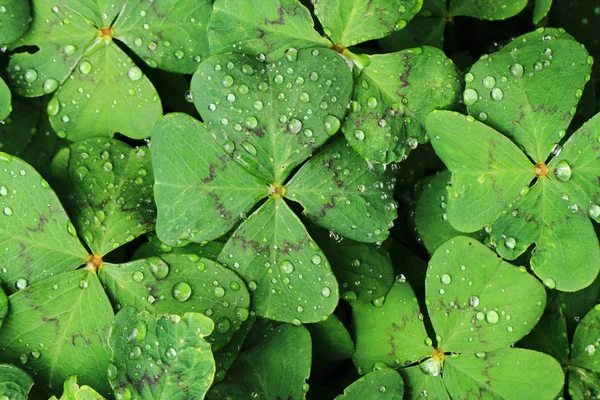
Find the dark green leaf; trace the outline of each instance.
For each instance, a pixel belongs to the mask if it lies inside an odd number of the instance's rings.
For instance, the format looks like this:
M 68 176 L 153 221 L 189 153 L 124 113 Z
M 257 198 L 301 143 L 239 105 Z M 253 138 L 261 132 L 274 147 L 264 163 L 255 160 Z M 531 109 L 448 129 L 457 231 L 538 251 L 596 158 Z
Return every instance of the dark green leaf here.
M 228 52 L 235 52 L 253 55 L 262 54 L 270 60 L 279 59 L 287 48 L 329 47 L 330 42 L 318 34 L 314 29 L 314 23 L 309 11 L 297 0 L 249 0 L 242 2 L 235 0 L 216 0 L 210 22 L 208 31 L 211 54 L 217 54 Z
M 335 315 L 331 315 L 324 321 L 313 324 L 306 324 L 311 336 L 313 345 L 313 353 L 316 358 L 328 360 L 344 360 L 350 358 L 354 352 L 354 344 L 349 333 L 343 324 Z
M 336 235 L 330 235 L 326 231 L 313 229 L 311 233 L 323 251 L 330 263 L 340 288 L 340 295 L 344 300 L 351 301 L 357 300 L 367 302 L 383 297 L 388 293 L 394 281 L 394 273 L 389 254 L 384 248 L 371 244 L 358 242 L 348 239 L 342 239 Z
M 17 367 L 9 364 L 0 364 L 0 395 L 4 396 L 8 399 L 13 400 L 27 400 L 29 392 L 34 383 L 32 378 L 27 374 Z
M 267 183 L 283 183 L 293 169 L 305 160 L 332 135 L 339 129 L 341 121 L 346 113 L 352 90 L 352 73 L 342 56 L 332 50 L 322 49 L 291 50 L 282 58 L 274 63 L 267 64 L 246 55 L 228 54 L 211 57 L 200 65 L 192 80 L 192 86 L 196 107 L 219 143 L 252 173 L 260 177 Z
M 265 183 L 249 174 L 236 162 L 227 156 L 203 124 L 184 114 L 171 114 L 162 118 L 156 125 L 154 131 L 152 158 L 156 183 L 154 187 L 154 191 L 158 212 L 156 226 L 158 237 L 168 245 L 181 245 L 183 239 L 198 242 L 216 239 L 229 231 L 245 212 L 249 211 L 254 204 L 268 193 Z
M 123 42 L 145 61 L 150 66 L 173 72 L 192 74 L 195 70 L 198 63 L 208 55 L 207 25 L 212 11 L 212 2 L 208 0 L 188 0 L 172 2 L 144 2 L 132 0 L 127 0 L 113 25 L 115 33 L 115 38 Z
M 215 366 L 209 343 L 203 338 L 212 332 L 214 325 L 210 319 L 198 313 L 186 313 L 181 317 L 176 315 L 156 317 L 145 311 L 138 314 L 136 309 L 127 306 L 117 314 L 113 323 L 109 339 L 109 343 L 113 353 L 108 373 L 110 382 L 117 398 L 168 399 L 182 400 L 186 399 L 203 399 L 214 378 Z
M 591 371 L 600 374 L 600 351 L 596 351 L 600 344 L 598 333 L 600 329 L 600 305 L 595 305 L 582 320 L 576 329 L 572 344 L 571 361 L 574 365 Z
M 552 0 L 535 0 L 535 4 L 533 18 L 533 23 L 537 25 L 547 16 L 550 11 L 552 4 Z
M 527 0 L 506 0 L 500 3 L 495 0 L 450 0 L 449 14 L 456 16 L 467 16 L 489 20 L 502 20 L 513 16 L 517 14 L 525 8 L 527 4 Z
M 427 398 L 427 400 L 447 400 L 451 398 L 445 388 L 441 375 L 434 376 L 425 374 L 420 368 L 419 365 L 407 368 L 401 369 L 400 372 L 405 384 L 405 397 L 410 400 Z
M 77 230 L 93 252 L 102 256 L 152 229 L 154 224 L 155 211 L 152 193 L 152 188 L 154 181 L 149 150 L 144 147 L 134 149 L 122 142 L 110 139 L 97 138 L 75 143 L 54 164 L 58 190 L 64 200 L 67 210 L 72 217 Z
M 248 334 L 254 325 L 256 319 L 250 316 L 234 334 L 230 342 L 218 351 L 214 351 L 213 354 L 215 359 L 216 369 L 214 382 L 215 384 L 222 381 L 237 358 L 246 340 Z
M 372 370 L 376 363 L 383 362 L 390 366 L 404 366 L 420 360 L 433 352 L 432 343 L 428 336 L 422 321 L 423 316 L 420 312 L 418 303 L 413 291 L 409 284 L 403 280 L 396 282 L 384 300 L 380 299 L 372 303 L 356 301 L 351 303 L 353 312 L 355 347 L 355 353 L 352 359 L 360 372 L 365 373 Z
M 264 399 L 305 399 L 305 393 L 308 388 L 306 382 L 310 374 L 311 354 L 311 338 L 305 327 L 296 327 L 284 324 L 267 333 L 262 341 L 239 355 L 224 381 L 214 386 L 209 394 L 208 399 L 222 400 L 247 399 L 255 398 Z
M 522 147 L 535 163 L 546 161 L 556 143 L 562 138 L 573 116 L 584 86 L 589 79 L 592 61 L 584 47 L 557 29 L 538 29 L 537 31 L 517 38 L 500 51 L 478 61 L 465 76 L 466 86 L 463 96 L 464 102 L 471 114 L 511 138 Z
M 286 197 L 299 202 L 305 209 L 304 213 L 314 222 L 342 236 L 363 242 L 380 242 L 386 239 L 397 215 L 395 202 L 393 196 L 395 180 L 392 173 L 381 173 L 371 170 L 370 166 L 346 142 L 341 136 L 332 140 L 320 153 L 301 168 L 288 183 Z
M 258 316 L 280 321 L 299 323 L 317 322 L 330 315 L 337 305 L 339 296 L 337 283 L 325 256 L 310 236 L 299 219 L 282 199 L 269 199 L 243 223 L 233 234 L 225 246 L 218 260 L 231 268 L 243 278 L 252 292 L 252 307 Z
M 8 87 L 2 78 L 0 78 L 0 121 L 4 122 L 4 120 L 8 117 L 12 110 L 11 101 L 11 93 Z
M 347 47 L 366 41 L 380 38 L 388 35 L 393 32 L 404 28 L 420 9 L 423 4 L 423 0 L 327 0 L 313 0 L 316 15 L 322 24 L 325 32 L 335 44 Z
M 546 294 L 543 286 L 523 268 L 518 268 L 503 261 L 499 258 L 487 247 L 471 238 L 458 236 L 441 245 L 432 257 L 430 261 L 426 279 L 426 292 L 429 314 L 436 333 L 438 348 L 442 348 L 446 352 L 477 352 L 498 350 L 516 342 L 532 330 L 543 314 L 546 300 Z
M 388 163 L 402 160 L 408 149 L 427 139 L 424 125 L 426 114 L 435 109 L 446 109 L 455 107 L 459 99 L 460 80 L 456 67 L 438 48 L 424 47 L 405 50 L 397 53 L 369 56 L 370 65 L 364 69 L 355 84 L 354 101 L 344 129 L 347 140 L 364 158 L 373 162 Z
M 21 37 L 25 32 L 29 26 L 31 9 L 29 1 L 19 0 L 0 0 L 0 46 L 4 46 L 7 45 Z
M 12 295 L 9 299 L 10 305 L 9 313 L 0 331 L 0 340 L 3 359 L 20 363 L 26 370 L 35 372 L 37 378 L 52 389 L 59 390 L 68 376 L 77 375 L 83 384 L 87 384 L 103 393 L 108 393 L 108 383 L 106 373 L 109 361 L 109 349 L 106 341 L 113 316 L 113 310 L 95 273 L 83 269 L 52 276 Z
M 105 263 L 100 270 L 98 275 L 111 299 L 119 306 L 133 306 L 140 310 L 146 310 L 155 314 L 177 314 L 181 316 L 188 311 L 202 313 L 214 320 L 215 330 L 207 339 L 215 351 L 222 348 L 232 337 L 249 315 L 250 297 L 243 281 L 233 272 L 213 261 L 193 255 L 164 254 L 160 257 L 153 257 L 124 264 L 117 265 Z
M 367 374 L 352 384 L 344 390 L 344 394 L 336 397 L 335 400 L 348 400 L 379 399 L 402 400 L 404 392 L 404 385 L 401 376 L 393 369 L 383 368 Z
M 3 281 L 5 290 L 10 293 L 55 274 L 75 268 L 84 263 L 88 254 L 79 241 L 74 227 L 55 194 L 46 181 L 29 165 L 15 157 L 0 152 L 0 222 L 0 246 L 4 249 L 0 253 L 0 277 Z

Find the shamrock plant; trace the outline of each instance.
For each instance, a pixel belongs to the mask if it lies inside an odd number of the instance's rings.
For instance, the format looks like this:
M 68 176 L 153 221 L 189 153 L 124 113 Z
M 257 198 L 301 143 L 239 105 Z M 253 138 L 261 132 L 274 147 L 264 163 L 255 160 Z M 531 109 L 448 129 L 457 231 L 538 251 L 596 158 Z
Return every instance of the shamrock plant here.
M 413 291 L 403 276 L 399 277 L 384 301 L 375 303 L 363 302 L 352 302 L 356 348 L 353 360 L 360 372 L 364 373 L 384 365 L 399 368 L 405 383 L 408 398 L 430 397 L 443 398 L 460 396 L 471 398 L 483 393 L 509 399 L 528 398 L 553 398 L 562 387 L 563 373 L 558 362 L 548 355 L 530 350 L 508 347 L 530 332 L 543 313 L 546 297 L 543 286 L 522 268 L 518 268 L 501 260 L 483 245 L 470 238 L 458 236 L 440 246 L 430 260 L 425 281 L 427 310 L 435 335 L 435 347 L 423 324 L 423 318 Z M 538 383 L 534 386 L 530 385 L 531 380 Z
M 31 7 L 29 1 L 11 0 L 2 0 L 0 3 L 0 44 L 2 51 L 6 51 L 6 46 L 18 39 L 25 33 L 30 23 L 30 19 Z
M 204 242 L 218 238 L 230 230 L 262 199 L 268 199 L 238 226 L 223 248 L 218 260 L 237 272 L 247 283 L 254 296 L 253 309 L 259 316 L 296 323 L 318 321 L 331 314 L 338 301 L 338 288 L 327 259 L 284 199 L 296 201 L 302 205 L 307 216 L 318 224 L 345 236 L 364 242 L 377 242 L 385 239 L 396 213 L 391 194 L 394 184 L 389 174 L 372 171 L 365 161 L 340 138 L 333 138 L 288 181 L 290 174 L 339 129 L 351 94 L 351 77 L 349 68 L 341 56 L 329 49 L 289 51 L 281 60 L 271 63 L 236 54 L 211 57 L 201 64 L 192 81 L 195 103 L 206 125 L 182 114 L 167 115 L 156 124 L 152 142 L 154 167 L 156 176 L 155 193 L 158 209 L 157 236 L 168 245 L 180 245 L 185 241 Z
M 23 96 L 32 97 L 54 93 L 47 110 L 53 127 L 59 136 L 75 140 L 96 136 L 112 136 L 116 131 L 133 138 L 148 137 L 155 122 L 163 112 L 156 89 L 139 67 L 113 40 L 118 40 L 151 67 L 181 73 L 191 73 L 207 54 L 206 26 L 211 10 L 211 3 L 206 0 L 181 3 L 122 0 L 107 2 L 92 0 L 33 0 L 32 4 L 34 13 L 31 27 L 23 38 L 11 44 L 11 50 L 23 46 L 35 46 L 33 50 L 15 54 L 10 60 L 9 75 L 16 91 Z M 130 115 L 135 115 L 140 119 L 132 120 Z
M 457 104 L 460 85 L 455 65 L 440 50 L 430 47 L 410 49 L 390 54 L 356 55 L 347 48 L 371 40 L 381 38 L 405 27 L 423 5 L 420 0 L 384 1 L 367 1 L 313 0 L 315 15 L 324 28 L 325 38 L 314 30 L 314 22 L 308 10 L 297 0 L 272 0 L 246 3 L 253 9 L 253 13 L 239 13 L 238 2 L 230 0 L 216 0 L 209 27 L 209 40 L 211 51 L 217 53 L 229 51 L 257 55 L 270 61 L 279 59 L 287 50 L 316 47 L 333 48 L 357 66 L 353 100 L 347 120 L 342 129 L 348 141 L 361 156 L 374 163 L 388 163 L 402 160 L 410 149 L 427 140 L 424 124 L 425 115 L 434 109 L 451 108 Z
M 434 139 L 431 144 L 452 172 L 452 182 L 448 189 L 447 219 L 458 231 L 475 232 L 485 226 L 498 253 L 508 259 L 515 259 L 535 243 L 531 259 L 531 268 L 549 288 L 566 291 L 575 291 L 590 285 L 597 275 L 600 267 L 600 247 L 589 217 L 597 221 L 600 216 L 598 181 L 600 174 L 597 116 L 593 118 L 561 145 L 585 84 L 589 79 L 592 61 L 585 49 L 562 31 L 541 29 L 516 39 L 496 54 L 482 57 L 465 76 L 467 84 L 464 94 L 464 101 L 473 117 L 445 111 L 434 112 L 427 118 L 427 127 Z M 478 146 L 478 152 L 467 151 L 467 144 Z
M 4 357 L 33 372 L 52 389 L 59 389 L 66 377 L 77 374 L 81 382 L 103 393 L 109 393 L 107 369 L 110 357 L 108 335 L 115 310 L 127 305 L 152 312 L 182 315 L 188 326 L 195 326 L 190 322 L 207 317 L 185 317 L 184 312 L 200 312 L 214 319 L 214 333 L 208 338 L 215 351 L 225 345 L 248 316 L 249 296 L 244 284 L 237 275 L 213 261 L 193 255 L 168 255 L 119 264 L 105 263 L 101 257 L 147 231 L 152 226 L 153 216 L 151 184 L 153 180 L 149 149 L 132 147 L 111 139 L 90 139 L 75 144 L 58 154 L 54 161 L 56 184 L 71 215 L 72 223 L 55 194 L 34 169 L 19 159 L 2 154 L 0 197 L 1 218 L 0 239 L 3 249 L 0 260 L 3 267 L 0 271 L 5 290 L 9 293 L 10 310 L 0 333 L 0 340 Z M 206 336 L 212 329 L 202 328 Z M 78 234 L 84 239 L 85 247 L 79 239 Z M 120 384 L 113 384 L 113 389 L 120 388 Z

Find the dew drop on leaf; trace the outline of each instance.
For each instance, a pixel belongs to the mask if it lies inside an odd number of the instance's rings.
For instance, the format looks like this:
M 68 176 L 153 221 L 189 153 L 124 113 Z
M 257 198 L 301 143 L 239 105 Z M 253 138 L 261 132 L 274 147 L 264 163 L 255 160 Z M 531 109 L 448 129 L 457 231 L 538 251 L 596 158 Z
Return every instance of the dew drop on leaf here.
M 490 324 L 496 324 L 499 320 L 499 316 L 497 312 L 493 310 L 491 310 L 487 312 L 485 316 L 486 322 L 488 322 Z
M 473 105 L 477 102 L 478 98 L 478 94 L 474 89 L 468 88 L 470 89 L 466 89 L 463 93 L 463 98 L 464 104 L 468 106 Z
M 182 302 L 187 300 L 191 297 L 192 293 L 192 289 L 190 285 L 186 282 L 179 282 L 173 286 L 172 291 L 173 298 L 178 301 L 182 301 Z
M 572 173 L 571 168 L 567 161 L 565 160 L 560 160 L 556 166 L 554 173 L 557 179 L 562 182 L 566 182 L 570 180 Z

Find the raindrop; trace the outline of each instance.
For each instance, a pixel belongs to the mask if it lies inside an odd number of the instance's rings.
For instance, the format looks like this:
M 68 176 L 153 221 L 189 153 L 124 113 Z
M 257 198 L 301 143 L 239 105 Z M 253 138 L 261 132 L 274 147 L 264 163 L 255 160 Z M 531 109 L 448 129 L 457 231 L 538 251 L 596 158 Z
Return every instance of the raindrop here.
M 8 194 L 8 190 L 6 186 L 0 186 L 0 196 L 7 196 Z
M 496 84 L 496 80 L 495 78 L 491 76 L 488 76 L 483 79 L 482 83 L 485 88 L 490 89 L 494 88 Z
M 147 261 L 150 267 L 150 270 L 153 276 L 158 280 L 166 278 L 169 273 L 169 268 L 168 264 L 158 257 L 151 257 L 147 259 Z
M 556 285 L 556 283 L 553 278 L 548 277 L 543 279 L 543 284 L 550 289 L 555 289 Z
M 367 101 L 367 106 L 369 109 L 373 109 L 377 107 L 378 103 L 377 99 L 374 97 L 370 97 Z
M 513 249 L 516 247 L 516 239 L 512 237 L 506 237 L 505 241 L 504 243 L 507 248 L 512 250 Z
M 587 346 L 586 346 L 584 350 L 585 352 L 588 356 L 592 356 L 596 353 L 596 349 L 595 345 L 591 344 Z
M 140 271 L 134 271 L 132 275 L 132 280 L 139 283 L 140 282 L 143 280 L 144 276 L 142 272 Z
M 339 119 L 332 115 L 327 115 L 324 119 L 324 126 L 326 133 L 330 136 L 336 133 L 339 129 L 341 125 L 341 123 Z
M 221 298 L 225 296 L 225 289 L 222 287 L 218 286 L 214 288 L 213 292 L 216 298 Z
M 354 136 L 357 140 L 361 141 L 364 140 L 365 136 L 365 135 L 364 131 L 360 130 L 355 130 L 354 132 Z
M 439 362 L 432 358 L 430 358 L 425 361 L 419 364 L 419 367 L 422 372 L 426 375 L 431 376 L 439 376 L 439 375 L 441 371 L 441 366 Z
M 257 150 L 255 146 L 250 143 L 246 141 L 245 141 L 241 144 L 243 149 L 252 156 L 256 156 L 257 154 Z
M 440 279 L 443 284 L 450 284 L 452 279 L 451 280 L 451 276 L 448 274 L 443 274 Z
M 253 129 L 257 127 L 258 123 L 258 121 L 255 116 L 250 116 L 245 119 L 244 123 L 249 129 Z
M 524 73 L 524 69 L 522 65 L 517 63 L 510 67 L 510 73 L 514 78 L 518 79 L 523 77 Z
M 321 289 L 321 294 L 322 296 L 327 298 L 330 297 L 331 293 L 331 291 L 329 287 L 326 286 Z
M 567 161 L 565 160 L 560 160 L 556 166 L 554 173 L 557 179 L 562 182 L 566 182 L 570 180 L 572 173 L 571 168 Z
M 48 94 L 54 92 L 58 87 L 59 86 L 58 81 L 57 81 L 54 79 L 47 79 L 44 83 L 42 88 L 44 93 Z
M 491 98 L 496 101 L 501 101 L 503 98 L 503 91 L 499 88 L 493 88 L 491 92 Z
M 26 82 L 31 83 L 35 82 L 37 80 L 38 76 L 38 72 L 32 69 L 27 69 L 24 74 L 24 78 Z
M 592 204 L 589 209 L 588 212 L 589 217 L 595 219 L 597 219 L 599 216 L 600 218 L 600 206 L 596 204 Z M 2 193 L 0 187 L 0 194 Z
M 13 211 L 10 207 L 6 206 L 8 207 L 5 207 L 3 211 L 4 215 L 8 216 L 12 216 L 13 215 Z
M 79 65 L 79 70 L 82 74 L 86 75 L 90 73 L 92 69 L 92 64 L 88 61 L 82 61 Z
M 234 82 L 234 78 L 229 75 L 228 75 L 223 78 L 222 82 L 221 82 L 223 87 L 228 88 L 232 86 Z
M 471 296 L 469 299 L 469 305 L 475 308 L 476 307 L 479 305 L 480 301 L 478 297 L 476 296 Z
M 25 279 L 21 278 L 16 280 L 15 285 L 17 289 L 21 290 L 25 289 L 28 285 L 28 281 Z
M 486 322 L 488 322 L 490 324 L 496 324 L 499 320 L 499 316 L 497 312 L 493 310 L 491 310 L 487 312 L 485 316 Z
M 173 298 L 178 301 L 183 301 L 181 302 L 188 300 L 191 296 L 192 292 L 192 288 L 191 287 L 188 283 L 184 282 L 179 282 L 173 286 L 172 291 Z
M 463 100 L 464 104 L 468 106 L 472 105 L 476 103 L 478 99 L 478 94 L 474 89 L 468 88 L 470 89 L 466 89 L 463 93 Z
M 129 70 L 127 74 L 130 80 L 131 79 L 132 81 L 136 81 L 142 78 L 142 72 L 138 67 L 134 66 Z
M 302 92 L 299 96 L 299 100 L 304 103 L 308 103 L 310 100 L 310 95 L 308 93 L 304 92 Z
M 284 274 L 289 274 L 293 272 L 294 270 L 294 266 L 290 261 L 286 260 L 281 263 L 279 267 L 281 273 Z
M 322 259 L 318 254 L 315 254 L 312 258 L 311 260 L 313 264 L 318 265 L 321 263 Z
M 293 133 L 295 134 L 299 133 L 302 128 L 302 122 L 296 119 L 291 119 L 288 125 L 289 130 Z

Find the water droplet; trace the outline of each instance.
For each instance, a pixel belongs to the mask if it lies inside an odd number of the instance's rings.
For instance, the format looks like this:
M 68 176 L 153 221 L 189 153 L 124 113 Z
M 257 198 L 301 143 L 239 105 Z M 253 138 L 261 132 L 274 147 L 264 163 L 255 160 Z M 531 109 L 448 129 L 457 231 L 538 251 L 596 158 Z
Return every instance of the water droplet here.
M 556 166 L 554 173 L 557 179 L 562 182 L 566 182 L 570 180 L 572 173 L 571 167 L 570 166 L 566 160 L 560 160 Z
M 223 78 L 222 82 L 221 82 L 223 87 L 227 88 L 231 87 L 234 83 L 234 80 L 232 76 L 228 75 Z
M 282 84 L 284 80 L 284 78 L 281 74 L 277 74 L 273 79 L 274 83 L 278 84 Z
M 470 89 L 466 89 L 463 93 L 463 101 L 465 105 L 470 106 L 476 103 L 478 99 L 478 94 L 474 89 L 468 88 Z
M 451 280 L 451 276 L 448 274 L 443 274 L 440 279 L 443 284 L 450 284 L 452 279 Z
M 155 278 L 159 280 L 166 278 L 169 273 L 169 268 L 168 264 L 158 257 L 151 257 L 147 259 L 147 261 L 150 267 L 149 269 Z
M 341 125 L 341 123 L 339 119 L 332 115 L 327 115 L 324 119 L 324 126 L 326 133 L 330 136 L 336 133 L 339 129 Z
M 31 83 L 35 82 L 36 81 L 38 77 L 38 72 L 33 69 L 27 69 L 24 74 L 24 78 L 26 82 Z
M 258 123 L 258 121 L 256 117 L 252 116 L 248 117 L 244 120 L 244 124 L 250 129 L 253 129 L 257 127 Z
M 385 296 L 382 296 L 373 300 L 372 301 L 373 306 L 377 307 L 379 308 L 383 306 L 385 301 Z
M 286 260 L 282 262 L 279 267 L 281 273 L 284 274 L 289 274 L 293 272 L 295 268 L 294 267 L 294 266 L 290 261 Z
M 190 103 L 193 103 L 194 101 L 194 97 L 192 92 L 188 90 L 185 94 L 185 100 Z
M 310 101 L 310 95 L 307 93 L 306 92 L 302 92 L 299 96 L 299 98 L 300 102 L 307 103 Z
M 488 76 L 483 79 L 482 83 L 485 88 L 490 89 L 494 88 L 496 84 L 496 80 L 495 78 L 491 76 Z
M 370 97 L 367 101 L 367 103 L 366 104 L 369 109 L 373 109 L 377 107 L 378 103 L 377 99 L 374 97 Z
M 54 92 L 58 87 L 59 86 L 58 81 L 57 81 L 53 79 L 47 79 L 44 83 L 42 88 L 44 93 L 47 94 Z
M 470 83 L 473 82 L 474 79 L 474 75 L 470 72 L 466 74 L 465 75 L 464 79 L 466 83 Z
M 365 139 L 365 135 L 364 131 L 360 130 L 355 130 L 354 132 L 354 136 L 357 140 L 361 141 Z
M 15 285 L 17 289 L 21 290 L 25 289 L 28 285 L 28 281 L 25 279 L 21 278 L 16 280 Z
M 215 327 L 216 331 L 221 334 L 225 333 L 229 331 L 231 327 L 231 323 L 229 319 L 225 317 L 218 321 Z
M 517 63 L 510 67 L 510 73 L 514 78 L 519 79 L 523 77 L 524 73 L 524 69 L 522 65 Z
M 285 56 L 288 62 L 297 62 L 298 50 L 294 48 L 290 48 L 285 52 Z
M 512 250 L 513 249 L 516 247 L 516 239 L 512 237 L 506 237 L 505 241 L 504 243 L 507 248 Z
M 2 185 L 1 187 L 0 185 L 0 196 L 6 196 L 8 195 L 8 191 L 7 187 Z
M 130 80 L 131 79 L 132 81 L 136 81 L 142 78 L 142 70 L 135 66 L 129 70 L 127 74 Z
M 501 101 L 503 98 L 503 91 L 499 88 L 493 88 L 491 92 L 491 98 L 496 101 Z
M 192 289 L 190 285 L 188 283 L 184 282 L 179 282 L 173 286 L 172 291 L 173 298 L 178 301 L 182 301 L 182 302 L 187 300 L 191 297 L 192 293 Z
M 592 204 L 589 209 L 588 212 L 589 217 L 595 219 L 599 218 L 600 216 L 600 205 L 594 204 Z M 1 194 L 1 187 L 0 189 L 0 196 Z
M 252 156 L 256 156 L 257 155 L 257 151 L 256 147 L 247 141 L 242 142 L 242 147 L 246 152 Z
M 302 128 L 302 122 L 297 119 L 293 119 L 295 118 L 291 119 L 288 125 L 289 130 L 293 133 L 295 134 L 299 133 Z
M 4 215 L 8 216 L 12 216 L 13 215 L 13 211 L 10 207 L 6 206 L 8 207 L 5 207 L 3 211 Z
M 86 75 L 90 73 L 92 69 L 92 64 L 88 61 L 82 61 L 79 65 L 79 70 L 82 74 Z
M 76 230 L 74 226 L 71 222 L 72 221 L 68 221 L 67 224 L 67 231 L 71 236 L 76 237 L 77 235 Z
M 432 358 L 430 358 L 425 361 L 419 364 L 419 367 L 422 372 L 426 375 L 431 376 L 439 376 L 439 375 L 441 371 L 441 366 L 439 362 Z
M 315 254 L 312 258 L 311 260 L 313 264 L 318 265 L 321 263 L 322 259 L 318 254 Z
M 471 296 L 469 299 L 469 305 L 473 307 L 474 308 L 478 306 L 480 302 L 479 298 L 476 296 Z
M 556 283 L 553 278 L 548 277 L 543 279 L 543 284 L 550 289 L 555 289 L 556 285 Z
M 586 346 L 584 350 L 585 352 L 588 356 L 592 356 L 596 353 L 596 349 L 595 345 L 591 344 L 587 346 Z
M 331 293 L 331 291 L 329 287 L 326 286 L 321 289 L 321 294 L 322 296 L 327 298 L 330 297 Z
M 499 316 L 497 312 L 493 310 L 491 310 L 487 312 L 485 316 L 486 322 L 488 322 L 490 324 L 496 324 L 499 320 Z
M 140 271 L 134 271 L 132 275 L 132 280 L 139 283 L 140 282 L 143 280 L 144 276 L 144 274 Z

